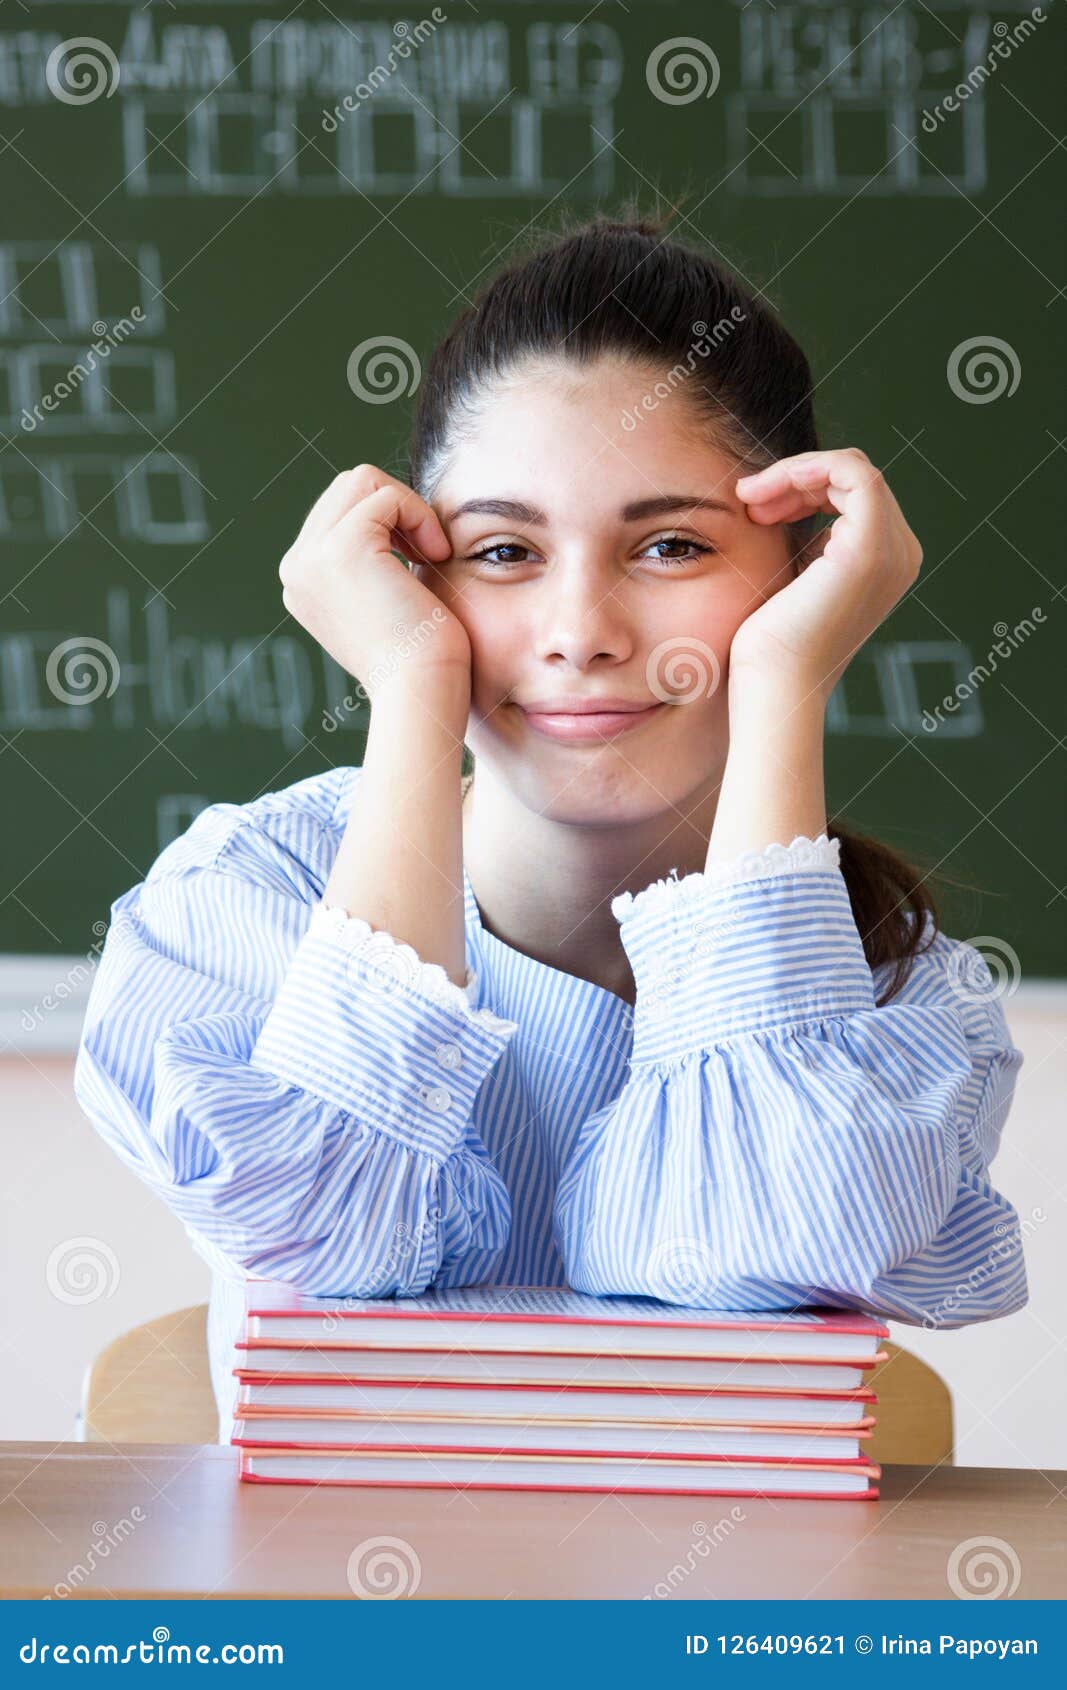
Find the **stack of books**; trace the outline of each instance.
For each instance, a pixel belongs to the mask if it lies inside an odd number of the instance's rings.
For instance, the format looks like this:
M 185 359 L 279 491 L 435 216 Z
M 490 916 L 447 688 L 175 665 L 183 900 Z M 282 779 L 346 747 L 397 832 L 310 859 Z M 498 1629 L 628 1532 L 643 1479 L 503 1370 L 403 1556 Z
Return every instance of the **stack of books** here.
M 595 1297 L 563 1289 L 505 1286 L 429 1291 L 415 1298 L 309 1298 L 282 1284 L 251 1280 L 246 1287 L 245 1330 L 240 1344 L 233 1442 L 240 1450 L 241 1480 L 300 1484 L 876 1499 L 881 1468 L 863 1454 L 874 1425 L 875 1395 L 862 1378 L 884 1355 L 878 1345 L 889 1329 L 875 1319 L 834 1311 L 751 1314 L 684 1307 L 645 1298 Z

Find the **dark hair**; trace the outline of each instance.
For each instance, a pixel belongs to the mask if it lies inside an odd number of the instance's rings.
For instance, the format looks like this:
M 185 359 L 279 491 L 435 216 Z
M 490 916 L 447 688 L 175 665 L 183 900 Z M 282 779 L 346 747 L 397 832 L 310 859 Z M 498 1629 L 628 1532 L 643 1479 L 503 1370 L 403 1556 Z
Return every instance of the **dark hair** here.
M 490 389 L 502 379 L 514 379 L 527 360 L 564 359 L 579 366 L 609 355 L 673 373 L 678 367 L 696 427 L 751 471 L 818 445 L 809 361 L 764 297 L 756 294 L 714 256 L 662 233 L 673 213 L 640 216 L 628 209 L 618 218 L 602 213 L 535 234 L 489 281 L 433 350 L 420 385 L 410 440 L 409 484 L 430 501 L 459 442 L 480 417 Z M 914 957 L 932 943 L 940 923 L 937 908 L 924 876 L 886 844 L 845 827 L 837 818 L 828 819 L 827 834 L 840 841 L 841 866 L 869 966 L 896 965 L 879 1005 L 894 997 L 908 977 Z M 803 548 L 822 524 L 810 517 L 789 527 L 794 570 L 804 567 Z M 716 350 L 705 371 L 693 357 L 694 342 L 711 335 Z

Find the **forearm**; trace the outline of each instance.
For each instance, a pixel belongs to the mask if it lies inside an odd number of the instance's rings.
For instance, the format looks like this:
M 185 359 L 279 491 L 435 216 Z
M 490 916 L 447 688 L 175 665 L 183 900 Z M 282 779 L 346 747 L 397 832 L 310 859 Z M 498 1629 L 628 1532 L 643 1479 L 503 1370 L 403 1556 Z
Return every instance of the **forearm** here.
M 465 979 L 465 931 L 462 868 L 461 764 L 470 700 L 470 676 L 459 668 L 435 675 L 406 677 L 376 695 L 363 763 L 347 826 L 324 893 L 325 900 L 413 947 L 423 961 L 439 963 L 457 985 Z
M 730 677 L 730 744 L 705 866 L 727 860 L 774 843 L 789 845 L 797 835 L 814 838 L 826 830 L 823 750 L 825 702 L 820 690 L 804 696 L 798 689 L 776 686 L 772 679 Z

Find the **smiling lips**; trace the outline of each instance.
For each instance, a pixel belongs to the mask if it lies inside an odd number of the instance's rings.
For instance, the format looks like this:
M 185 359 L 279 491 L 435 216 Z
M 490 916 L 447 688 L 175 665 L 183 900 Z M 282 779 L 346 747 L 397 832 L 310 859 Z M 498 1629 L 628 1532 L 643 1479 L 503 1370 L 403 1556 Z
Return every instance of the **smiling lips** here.
M 661 700 L 647 706 L 620 699 L 612 698 L 603 700 L 553 700 L 535 701 L 535 706 L 520 706 L 530 726 L 534 731 L 557 740 L 597 742 L 634 728 L 652 718 L 662 706 Z

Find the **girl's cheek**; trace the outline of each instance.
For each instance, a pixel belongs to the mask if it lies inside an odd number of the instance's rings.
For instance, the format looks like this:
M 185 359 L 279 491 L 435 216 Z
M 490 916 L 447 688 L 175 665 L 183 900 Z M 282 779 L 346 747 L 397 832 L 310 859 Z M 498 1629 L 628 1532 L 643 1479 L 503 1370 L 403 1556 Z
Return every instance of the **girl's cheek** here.
M 475 697 L 479 702 L 496 701 L 511 687 L 524 680 L 530 660 L 522 655 L 529 650 L 523 643 L 522 630 L 514 624 L 502 624 L 499 615 L 485 613 L 484 608 L 472 605 L 469 598 L 458 595 L 449 607 L 463 625 L 470 641 L 472 682 Z

